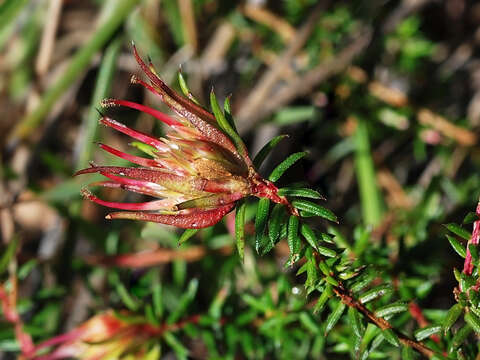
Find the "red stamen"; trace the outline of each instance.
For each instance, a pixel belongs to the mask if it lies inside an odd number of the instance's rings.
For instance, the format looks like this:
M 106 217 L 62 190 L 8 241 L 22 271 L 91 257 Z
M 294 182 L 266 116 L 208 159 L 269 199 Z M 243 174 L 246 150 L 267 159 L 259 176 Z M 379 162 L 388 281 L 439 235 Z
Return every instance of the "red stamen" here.
M 211 124 L 216 124 L 215 116 L 209 112 L 201 107 L 190 100 L 182 96 L 172 89 L 167 86 L 151 69 L 141 58 L 138 53 L 135 45 L 133 45 L 134 56 L 135 56 L 137 62 L 150 80 L 160 91 L 171 98 L 179 104 L 189 112 L 205 120 Z M 156 92 L 159 95 L 163 96 L 163 94 Z

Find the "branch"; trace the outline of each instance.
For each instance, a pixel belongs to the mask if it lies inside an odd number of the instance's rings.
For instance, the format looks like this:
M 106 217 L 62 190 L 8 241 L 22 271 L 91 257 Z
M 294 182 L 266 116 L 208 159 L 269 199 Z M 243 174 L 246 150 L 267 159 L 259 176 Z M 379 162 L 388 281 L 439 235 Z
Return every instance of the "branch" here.
M 437 353 L 422 343 L 412 339 L 396 330 L 387 320 L 377 317 L 374 313 L 353 297 L 353 295 L 340 283 L 339 285 L 333 288 L 334 293 L 340 298 L 343 303 L 350 307 L 352 307 L 361 313 L 372 323 L 382 330 L 391 329 L 396 335 L 401 343 L 405 346 L 413 348 L 423 355 L 428 358 L 431 358 Z

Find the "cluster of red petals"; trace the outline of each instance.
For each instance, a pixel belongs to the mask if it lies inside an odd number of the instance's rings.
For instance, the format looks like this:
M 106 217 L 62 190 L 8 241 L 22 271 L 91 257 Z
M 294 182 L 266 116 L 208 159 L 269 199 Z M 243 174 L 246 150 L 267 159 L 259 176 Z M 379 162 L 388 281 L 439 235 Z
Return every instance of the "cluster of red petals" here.
M 174 112 L 175 116 L 169 116 L 155 109 L 129 101 L 113 99 L 104 100 L 102 106 L 123 106 L 141 111 L 154 117 L 169 127 L 169 131 L 165 137 L 157 138 L 130 128 L 106 116 L 101 119 L 101 123 L 133 138 L 142 144 L 141 148 L 149 157 L 137 156 L 123 152 L 104 144 L 99 144 L 102 149 L 114 155 L 140 166 L 138 167 L 92 166 L 75 174 L 99 173 L 109 179 L 93 184 L 107 187 L 119 188 L 156 198 L 152 201 L 137 203 L 111 202 L 100 199 L 85 188 L 81 193 L 88 199 L 104 206 L 128 211 L 110 213 L 107 217 L 111 219 L 132 219 L 162 223 L 182 228 L 203 228 L 213 225 L 222 219 L 225 214 L 232 210 L 237 200 L 250 195 L 271 198 L 274 202 L 287 203 L 286 199 L 277 195 L 277 188 L 271 183 L 261 178 L 254 168 L 248 155 L 241 155 L 229 137 L 219 129 L 214 115 L 189 99 L 182 96 L 166 85 L 157 75 L 151 63 L 145 63 L 138 54 L 134 45 L 134 54 L 138 63 L 149 80 L 149 84 L 133 76 L 131 82 L 140 84 L 157 96 Z

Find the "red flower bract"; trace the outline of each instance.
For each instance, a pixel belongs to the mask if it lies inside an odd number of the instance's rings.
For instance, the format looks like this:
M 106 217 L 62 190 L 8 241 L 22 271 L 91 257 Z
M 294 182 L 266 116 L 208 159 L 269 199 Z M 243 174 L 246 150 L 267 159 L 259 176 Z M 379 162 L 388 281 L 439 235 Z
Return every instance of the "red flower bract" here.
M 145 82 L 134 76 L 131 82 L 140 84 L 159 97 L 177 116 L 172 117 L 152 108 L 130 101 L 111 99 L 103 100 L 102 106 L 123 106 L 139 110 L 152 116 L 169 126 L 170 131 L 164 138 L 156 138 L 144 133 L 134 130 L 106 116 L 99 121 L 103 124 L 138 140 L 137 147 L 144 151 L 150 158 L 131 155 L 104 144 L 99 144 L 103 150 L 140 166 L 136 167 L 94 166 L 79 171 L 75 174 L 99 173 L 109 179 L 92 185 L 119 188 L 154 197 L 159 199 L 140 203 L 109 202 L 100 199 L 86 189 L 81 190 L 85 198 L 108 207 L 130 211 L 110 213 L 107 218 L 111 219 L 132 219 L 157 222 L 184 228 L 204 228 L 215 224 L 234 207 L 237 200 L 250 195 L 268 198 L 277 203 L 285 204 L 291 213 L 296 213 L 285 197 L 278 195 L 276 186 L 261 177 L 254 168 L 243 143 L 237 148 L 234 143 L 218 126 L 215 116 L 191 100 L 182 96 L 167 86 L 157 75 L 151 63 L 147 64 L 141 59 L 134 46 L 134 56 L 151 83 Z

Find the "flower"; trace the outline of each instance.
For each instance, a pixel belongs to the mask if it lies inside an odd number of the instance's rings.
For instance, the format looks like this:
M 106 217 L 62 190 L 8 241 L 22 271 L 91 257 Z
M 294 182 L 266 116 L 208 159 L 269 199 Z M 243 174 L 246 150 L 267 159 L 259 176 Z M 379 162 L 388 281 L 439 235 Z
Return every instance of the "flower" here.
M 89 360 L 123 358 L 122 356 L 133 356 L 133 358 L 144 358 L 149 351 L 150 340 L 158 337 L 167 331 L 173 331 L 182 327 L 183 323 L 199 321 L 197 318 L 189 319 L 180 324 L 154 326 L 143 320 L 132 320 L 128 313 L 115 313 L 110 310 L 94 316 L 82 324 L 67 333 L 56 336 L 38 344 L 26 359 L 37 360 L 49 360 L 71 358 L 78 358 Z M 44 355 L 38 355 L 47 348 L 51 348 Z
M 171 117 L 153 108 L 125 100 L 107 99 L 102 102 L 103 107 L 123 106 L 139 110 L 152 116 L 169 126 L 170 131 L 165 137 L 157 138 L 130 128 L 106 116 L 102 116 L 101 123 L 133 138 L 140 142 L 136 146 L 148 154 L 150 158 L 141 157 L 128 154 L 104 144 L 99 144 L 103 150 L 140 166 L 137 167 L 95 166 L 79 171 L 75 174 L 99 173 L 109 179 L 91 185 L 118 188 L 158 198 L 152 201 L 137 203 L 129 203 L 105 201 L 95 196 L 87 188 L 82 190 L 83 197 L 104 206 L 129 211 L 109 213 L 107 219 L 131 219 L 157 222 L 183 228 L 197 229 L 207 227 L 215 224 L 234 208 L 236 201 L 250 195 L 267 198 L 274 202 L 286 205 L 291 213 L 298 215 L 285 197 L 278 195 L 276 186 L 271 182 L 262 178 L 255 169 L 243 143 L 233 128 L 225 128 L 216 116 L 199 105 L 190 98 L 185 98 L 170 88 L 159 78 L 150 62 L 146 64 L 133 46 L 134 56 L 150 82 L 149 84 L 134 76 L 130 82 L 142 85 L 161 99 L 177 116 Z

